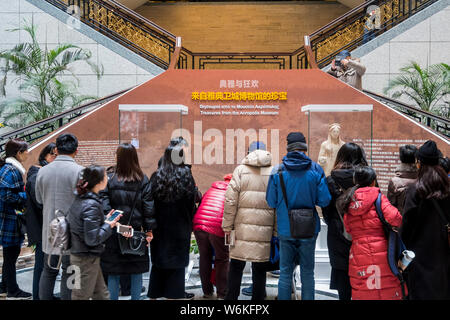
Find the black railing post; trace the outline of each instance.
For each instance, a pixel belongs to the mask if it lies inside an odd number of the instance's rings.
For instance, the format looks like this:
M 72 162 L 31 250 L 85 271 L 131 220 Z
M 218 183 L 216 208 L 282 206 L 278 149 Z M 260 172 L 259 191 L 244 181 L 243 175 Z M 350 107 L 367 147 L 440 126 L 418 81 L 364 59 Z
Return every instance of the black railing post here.
M 89 3 L 85 0 L 82 1 L 84 1 L 84 5 L 87 6 L 87 14 L 84 18 L 84 19 L 89 20 L 90 18 L 90 7 Z

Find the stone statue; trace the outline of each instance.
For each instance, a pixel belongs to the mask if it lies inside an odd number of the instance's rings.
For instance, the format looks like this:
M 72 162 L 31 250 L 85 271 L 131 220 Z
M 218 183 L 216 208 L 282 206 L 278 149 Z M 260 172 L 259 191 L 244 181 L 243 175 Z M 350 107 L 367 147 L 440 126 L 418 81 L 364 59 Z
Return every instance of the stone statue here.
M 337 123 L 332 123 L 329 127 L 328 139 L 321 144 L 320 150 L 318 158 L 318 162 L 324 170 L 326 176 L 329 176 L 334 166 L 338 151 L 345 142 L 340 138 L 341 125 Z

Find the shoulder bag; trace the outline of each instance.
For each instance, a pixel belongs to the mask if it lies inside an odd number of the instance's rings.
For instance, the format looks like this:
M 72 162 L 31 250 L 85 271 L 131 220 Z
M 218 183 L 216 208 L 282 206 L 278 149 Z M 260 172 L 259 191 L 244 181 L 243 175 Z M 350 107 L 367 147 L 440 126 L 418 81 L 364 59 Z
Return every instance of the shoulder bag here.
M 289 209 L 288 201 L 286 193 L 286 189 L 283 176 L 283 173 L 280 169 L 279 172 L 280 182 L 284 200 L 286 204 L 288 211 L 289 220 L 290 224 L 290 229 L 291 237 L 298 239 L 312 238 L 315 234 L 316 226 L 316 221 L 313 209 L 311 208 L 293 209 Z
M 120 233 L 118 237 L 121 254 L 137 255 L 141 256 L 145 255 L 147 251 L 147 247 L 146 234 L 140 231 L 134 231 L 132 237 L 128 238 L 124 237 Z M 127 225 L 130 225 L 131 221 L 136 205 L 138 197 L 141 187 L 141 183 L 140 183 L 136 192 L 133 204 L 128 223 Z

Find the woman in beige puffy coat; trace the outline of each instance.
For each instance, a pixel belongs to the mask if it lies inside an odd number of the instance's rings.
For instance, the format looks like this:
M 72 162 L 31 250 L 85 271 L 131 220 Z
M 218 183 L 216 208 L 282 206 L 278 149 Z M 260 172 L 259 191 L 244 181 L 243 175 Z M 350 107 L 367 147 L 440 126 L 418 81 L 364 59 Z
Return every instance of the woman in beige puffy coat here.
M 264 144 L 254 142 L 249 149 L 249 153 L 235 170 L 227 190 L 222 227 L 225 233 L 234 236 L 234 244 L 230 246 L 230 266 L 228 278 L 228 290 L 225 300 L 238 300 L 243 271 L 246 261 L 252 262 L 252 277 L 253 285 L 252 300 L 264 300 L 266 279 L 266 263 L 269 259 L 271 237 L 276 233 L 276 216 L 273 209 L 269 207 L 266 201 L 266 189 L 272 168 L 271 164 L 272 158 L 270 152 L 260 149 L 265 149 Z

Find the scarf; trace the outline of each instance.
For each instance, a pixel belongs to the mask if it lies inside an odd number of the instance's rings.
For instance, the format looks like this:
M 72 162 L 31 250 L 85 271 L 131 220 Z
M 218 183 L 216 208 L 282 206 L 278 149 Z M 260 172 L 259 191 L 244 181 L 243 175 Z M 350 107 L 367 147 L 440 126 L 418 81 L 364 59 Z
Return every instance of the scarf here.
M 20 171 L 23 176 L 26 172 L 26 170 L 23 166 L 18 160 L 13 157 L 9 157 L 5 159 L 5 162 L 10 164 L 12 165 Z

